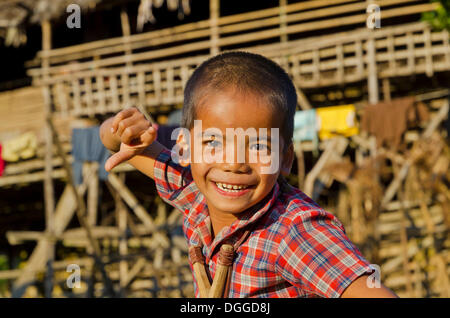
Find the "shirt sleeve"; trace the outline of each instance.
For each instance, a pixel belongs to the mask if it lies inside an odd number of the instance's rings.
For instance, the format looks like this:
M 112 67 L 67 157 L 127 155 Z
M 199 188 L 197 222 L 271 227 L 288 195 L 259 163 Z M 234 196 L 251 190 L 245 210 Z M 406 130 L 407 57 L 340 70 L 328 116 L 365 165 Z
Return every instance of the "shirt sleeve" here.
M 189 167 L 184 167 L 176 163 L 172 158 L 170 150 L 164 149 L 157 157 L 154 164 L 154 179 L 157 191 L 161 198 L 172 206 L 185 213 L 191 209 L 192 205 L 196 198 L 198 191 L 193 180 L 190 169 Z
M 333 298 L 339 297 L 348 286 L 356 279 L 366 273 L 371 273 L 373 269 L 346 235 L 342 224 L 331 214 L 322 210 L 312 210 L 300 214 L 295 218 L 286 235 L 279 244 L 276 265 L 277 270 L 288 282 L 297 287 L 322 297 Z

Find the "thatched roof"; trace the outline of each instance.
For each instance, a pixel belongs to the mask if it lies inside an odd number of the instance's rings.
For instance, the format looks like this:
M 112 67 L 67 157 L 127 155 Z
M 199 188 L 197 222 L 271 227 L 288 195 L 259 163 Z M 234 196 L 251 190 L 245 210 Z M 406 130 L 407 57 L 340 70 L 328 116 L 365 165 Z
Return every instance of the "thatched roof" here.
M 5 38 L 5 46 L 11 45 L 18 46 L 26 42 L 25 25 L 29 23 L 39 23 L 42 21 L 56 19 L 67 14 L 66 9 L 69 4 L 78 4 L 82 10 L 89 9 L 94 10 L 99 3 L 106 4 L 114 1 L 108 0 L 0 0 L 0 37 Z M 186 15 L 190 13 L 190 7 L 189 0 L 140 0 L 138 12 L 137 27 L 138 31 L 142 31 L 144 24 L 148 22 L 155 23 L 156 21 L 152 12 L 152 8 L 158 8 L 166 4 L 169 11 L 178 11 L 178 18 L 182 18 Z
M 140 33 L 142 31 L 144 24 L 148 22 L 155 23 L 156 21 L 153 15 L 152 10 L 153 7 L 158 8 L 162 6 L 166 1 L 167 7 L 170 11 L 178 10 L 178 18 L 181 19 L 186 15 L 190 15 L 190 5 L 189 0 L 141 0 L 141 2 L 138 10 L 137 29 Z
M 78 4 L 82 9 L 89 8 L 94 8 L 97 3 L 101 2 L 101 0 L 19 0 L 0 0 L 0 27 L 16 27 L 23 23 L 27 22 L 36 23 L 45 20 L 52 20 L 66 14 L 66 9 L 69 4 Z
M 38 23 L 45 20 L 52 20 L 61 16 L 67 14 L 66 9 L 69 4 L 78 4 L 82 9 L 93 8 L 102 0 L 0 0 L 0 37 L 5 38 L 5 45 L 7 46 L 11 45 L 18 46 L 26 42 L 25 24 L 30 23 Z

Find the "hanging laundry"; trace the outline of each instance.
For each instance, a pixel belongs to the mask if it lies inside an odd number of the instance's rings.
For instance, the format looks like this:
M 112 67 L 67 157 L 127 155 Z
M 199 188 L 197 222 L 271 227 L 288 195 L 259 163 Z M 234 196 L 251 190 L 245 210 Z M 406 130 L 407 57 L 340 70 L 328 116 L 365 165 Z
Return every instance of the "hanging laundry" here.
M 323 140 L 332 138 L 336 136 L 343 136 L 347 137 L 355 135 L 359 132 L 355 119 L 355 109 L 354 105 L 344 105 L 340 106 L 336 106 L 319 108 L 316 109 L 318 120 L 317 124 L 319 132 L 319 138 Z
M 316 114 L 316 109 L 309 109 L 311 110 L 296 111 L 294 118 L 294 130 L 293 139 L 295 142 L 308 141 L 313 141 L 317 139 L 317 132 L 316 123 L 317 119 Z
M 375 136 L 377 141 L 377 146 L 387 145 L 395 148 L 399 146 L 404 132 L 410 127 L 416 126 L 421 123 L 429 120 L 429 113 L 426 105 L 421 102 L 416 103 L 414 97 L 406 97 L 393 100 L 389 102 L 381 102 L 377 104 L 365 106 L 361 119 L 361 130 L 365 131 Z
M 3 145 L 3 154 L 2 156 L 3 160 L 10 162 L 14 162 L 18 161 L 22 159 L 30 159 L 36 155 L 37 147 L 37 140 L 36 135 L 32 132 L 28 132 L 7 141 Z
M 77 185 L 82 183 L 82 170 L 83 162 L 88 161 L 95 161 L 99 163 L 99 178 L 102 180 L 106 180 L 108 175 L 104 167 L 107 160 L 111 154 L 102 144 L 99 133 L 99 126 L 93 126 L 95 127 L 81 128 L 74 128 L 72 131 L 72 153 L 74 161 L 73 161 L 72 165 L 74 180 Z
M 2 146 L 0 143 L 0 176 L 2 176 L 5 166 L 5 163 L 2 157 Z

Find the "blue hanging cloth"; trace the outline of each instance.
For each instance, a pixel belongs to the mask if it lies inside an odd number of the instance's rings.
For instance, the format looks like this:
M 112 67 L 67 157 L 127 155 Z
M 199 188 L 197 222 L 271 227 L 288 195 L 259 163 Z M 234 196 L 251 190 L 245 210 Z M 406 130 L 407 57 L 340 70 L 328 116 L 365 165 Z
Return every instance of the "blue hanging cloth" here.
M 308 110 L 296 111 L 294 118 L 294 130 L 293 139 L 295 142 L 308 141 L 317 141 L 316 115 L 316 111 L 317 110 L 313 109 Z
M 108 175 L 104 167 L 107 160 L 111 155 L 108 149 L 105 148 L 101 141 L 99 133 L 99 126 L 93 126 L 95 127 L 81 128 L 74 128 L 72 131 L 72 155 L 74 160 L 72 164 L 73 175 L 75 183 L 78 185 L 82 183 L 82 170 L 83 162 L 88 161 L 95 161 L 99 163 L 99 171 L 98 171 L 100 180 L 106 180 Z

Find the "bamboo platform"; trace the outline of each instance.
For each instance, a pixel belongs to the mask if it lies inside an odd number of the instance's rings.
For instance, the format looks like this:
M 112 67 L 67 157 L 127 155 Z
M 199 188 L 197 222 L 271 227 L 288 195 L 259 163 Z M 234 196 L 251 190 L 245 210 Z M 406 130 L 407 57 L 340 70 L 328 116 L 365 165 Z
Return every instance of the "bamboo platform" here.
M 314 44 L 309 40 L 301 40 L 290 42 L 285 48 L 278 46 L 277 50 L 273 45 L 245 49 L 257 53 L 262 53 L 283 65 L 293 79 L 299 89 L 337 85 L 364 81 L 369 75 L 371 67 L 376 67 L 378 78 L 388 78 L 421 74 L 432 76 L 435 72 L 450 71 L 449 38 L 448 31 L 432 32 L 423 22 L 406 26 L 387 28 L 377 31 L 362 29 L 351 33 L 315 39 Z M 55 75 L 46 81 L 36 80 L 36 84 L 41 85 L 47 84 L 51 87 L 55 102 L 55 114 L 62 116 L 92 116 L 117 111 L 131 105 L 141 105 L 146 108 L 159 105 L 172 105 L 182 103 L 184 85 L 195 68 L 210 56 L 208 55 L 139 65 L 134 66 L 75 72 L 64 75 Z M 370 61 L 369 56 L 368 43 L 371 36 L 375 43 L 374 60 Z

